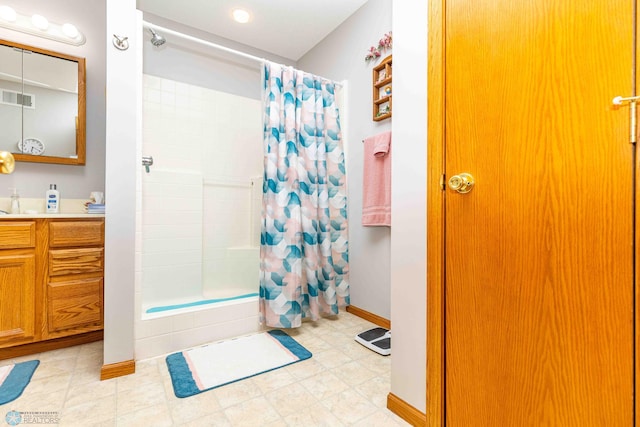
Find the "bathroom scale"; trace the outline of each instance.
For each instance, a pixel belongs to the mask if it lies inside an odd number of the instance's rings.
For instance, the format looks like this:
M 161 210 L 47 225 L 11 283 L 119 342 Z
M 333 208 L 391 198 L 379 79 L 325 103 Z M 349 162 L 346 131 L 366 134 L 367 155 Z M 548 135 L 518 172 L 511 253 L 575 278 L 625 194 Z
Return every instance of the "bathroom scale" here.
M 391 351 L 391 331 L 381 327 L 376 327 L 360 333 L 355 336 L 355 341 L 375 352 L 385 356 L 390 355 Z

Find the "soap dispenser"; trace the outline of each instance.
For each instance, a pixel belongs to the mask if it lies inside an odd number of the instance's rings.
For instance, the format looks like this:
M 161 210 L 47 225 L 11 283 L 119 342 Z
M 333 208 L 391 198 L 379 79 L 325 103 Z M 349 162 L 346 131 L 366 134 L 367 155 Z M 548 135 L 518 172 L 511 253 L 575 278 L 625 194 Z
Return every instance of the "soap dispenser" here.
M 60 196 L 56 184 L 50 184 L 50 189 L 46 193 L 46 213 L 59 213 L 59 202 Z
M 20 214 L 20 208 L 19 195 L 17 191 L 17 188 L 10 188 L 10 190 L 13 190 L 11 197 L 11 204 L 10 213 L 13 214 Z

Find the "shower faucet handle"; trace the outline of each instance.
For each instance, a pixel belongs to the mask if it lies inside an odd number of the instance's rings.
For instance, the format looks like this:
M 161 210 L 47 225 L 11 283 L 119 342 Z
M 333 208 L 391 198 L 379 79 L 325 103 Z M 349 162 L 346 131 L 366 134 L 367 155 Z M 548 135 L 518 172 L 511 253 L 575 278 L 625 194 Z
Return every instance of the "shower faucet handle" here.
M 148 173 L 150 172 L 150 166 L 152 166 L 154 162 L 152 156 L 143 156 L 142 159 L 142 164 L 145 168 L 147 174 Z

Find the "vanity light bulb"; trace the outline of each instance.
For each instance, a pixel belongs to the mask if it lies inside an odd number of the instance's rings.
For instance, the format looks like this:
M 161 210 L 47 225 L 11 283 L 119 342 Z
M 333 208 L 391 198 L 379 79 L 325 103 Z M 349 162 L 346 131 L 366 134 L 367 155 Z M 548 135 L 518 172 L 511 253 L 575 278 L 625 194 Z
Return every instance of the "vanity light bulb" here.
M 31 19 L 32 24 L 37 28 L 41 30 L 45 30 L 48 28 L 49 24 L 47 19 L 43 16 L 42 15 L 34 14 Z
M 233 17 L 236 22 L 241 23 L 245 23 L 249 22 L 250 18 L 250 13 L 243 9 L 234 9 L 232 12 Z
M 64 23 L 62 27 L 62 30 L 65 35 L 70 38 L 76 38 L 78 35 L 78 31 L 76 27 L 72 24 L 68 23 Z
M 17 14 L 16 14 L 15 10 L 8 6 L 0 6 L 0 19 L 10 22 L 15 22 L 17 18 Z

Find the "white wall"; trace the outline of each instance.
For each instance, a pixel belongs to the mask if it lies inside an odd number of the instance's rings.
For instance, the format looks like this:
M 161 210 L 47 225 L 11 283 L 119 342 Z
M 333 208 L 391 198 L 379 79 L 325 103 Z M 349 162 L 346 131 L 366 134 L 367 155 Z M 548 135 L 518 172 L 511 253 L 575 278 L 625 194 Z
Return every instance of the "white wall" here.
M 346 151 L 349 228 L 349 247 L 351 304 L 390 320 L 390 229 L 386 227 L 362 227 L 363 139 L 391 129 L 391 119 L 375 123 L 372 119 L 372 69 L 379 61 L 367 63 L 364 58 L 370 46 L 377 45 L 382 36 L 392 29 L 391 0 L 369 0 L 364 6 L 298 61 L 297 68 L 335 80 L 348 80 L 346 97 L 348 106 L 346 113 L 348 127 L 344 140 L 347 147 Z
M 352 304 L 391 319 L 393 333 L 391 385 L 391 392 L 422 412 L 426 411 L 426 130 L 426 105 L 427 3 L 381 0 L 369 0 L 360 10 L 298 61 L 298 68 L 336 79 L 348 79 L 348 177 L 350 211 L 350 261 Z M 362 179 L 362 138 L 391 128 L 393 134 L 392 153 L 392 225 L 390 230 L 361 227 Z M 371 119 L 371 64 L 366 64 L 363 59 L 367 50 L 393 27 L 393 117 L 378 124 Z
M 0 197 L 10 195 L 8 187 L 17 187 L 21 197 L 35 198 L 43 197 L 50 183 L 56 183 L 61 194 L 61 198 L 87 198 L 92 190 L 103 191 L 105 184 L 105 53 L 106 46 L 105 0 L 4 0 L 1 4 L 13 7 L 17 12 L 27 15 L 39 13 L 56 23 L 73 22 L 85 35 L 87 40 L 85 45 L 77 47 L 6 29 L 0 27 L 0 38 L 75 56 L 86 58 L 86 80 L 87 100 L 86 104 L 87 122 L 86 142 L 87 148 L 86 166 L 73 166 L 18 162 L 14 174 L 0 176 Z
M 107 1 L 107 34 L 128 37 L 130 48 L 123 51 L 116 49 L 111 40 L 105 40 L 107 68 L 106 137 L 106 185 L 107 212 L 105 226 L 104 342 L 104 364 L 107 365 L 134 359 L 134 298 L 136 202 L 136 167 L 140 161 L 136 143 L 141 131 L 139 127 L 141 106 L 142 73 L 140 45 L 135 0 Z
M 393 177 L 392 200 L 391 255 L 391 318 L 393 333 L 393 354 L 391 362 L 391 391 L 422 412 L 426 411 L 426 161 L 427 139 L 426 135 L 427 65 L 427 2 L 415 2 L 395 1 L 393 5 L 393 29 L 394 45 L 393 68 L 393 124 L 394 152 L 392 160 Z

